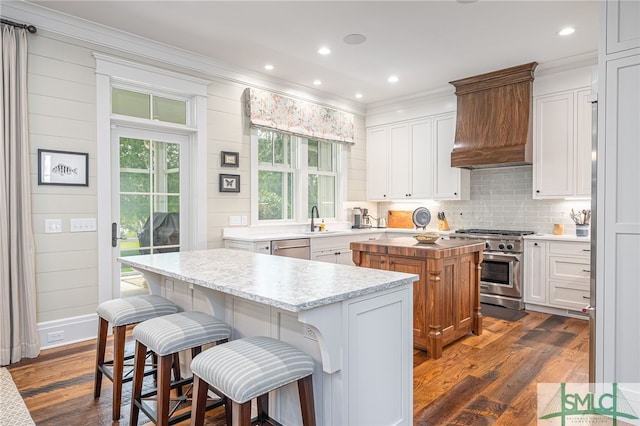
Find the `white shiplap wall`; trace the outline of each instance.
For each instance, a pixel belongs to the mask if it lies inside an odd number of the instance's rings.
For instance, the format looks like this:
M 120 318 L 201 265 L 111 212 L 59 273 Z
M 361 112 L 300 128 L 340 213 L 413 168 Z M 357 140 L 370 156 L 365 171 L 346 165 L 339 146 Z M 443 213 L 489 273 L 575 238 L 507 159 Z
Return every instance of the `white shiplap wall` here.
M 95 112 L 96 96 L 93 51 L 85 46 L 65 42 L 40 33 L 29 39 L 28 71 L 29 119 L 31 145 L 33 225 L 35 235 L 38 321 L 43 322 L 77 316 L 95 312 L 97 297 L 97 233 L 69 233 L 69 222 L 70 218 L 97 217 L 96 177 Z M 54 186 L 38 186 L 37 181 L 37 152 L 39 148 L 89 153 L 89 187 Z M 44 219 L 62 219 L 62 233 L 44 234 Z

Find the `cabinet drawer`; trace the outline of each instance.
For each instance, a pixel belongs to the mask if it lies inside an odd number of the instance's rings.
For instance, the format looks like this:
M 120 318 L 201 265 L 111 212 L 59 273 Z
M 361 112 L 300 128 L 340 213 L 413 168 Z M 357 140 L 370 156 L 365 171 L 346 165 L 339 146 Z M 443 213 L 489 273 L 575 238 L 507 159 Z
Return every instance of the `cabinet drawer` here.
M 589 304 L 590 300 L 590 293 L 588 289 L 587 290 L 575 288 L 559 283 L 553 283 L 552 281 L 551 286 L 550 303 L 556 306 L 571 309 L 580 310 Z
M 549 256 L 549 280 L 565 280 L 569 281 L 589 283 L 590 275 L 590 263 L 588 259 L 575 258 L 555 256 Z
M 583 257 L 589 258 L 590 254 L 590 243 L 572 242 L 564 242 L 551 241 L 549 244 L 549 254 L 554 255 L 585 256 Z

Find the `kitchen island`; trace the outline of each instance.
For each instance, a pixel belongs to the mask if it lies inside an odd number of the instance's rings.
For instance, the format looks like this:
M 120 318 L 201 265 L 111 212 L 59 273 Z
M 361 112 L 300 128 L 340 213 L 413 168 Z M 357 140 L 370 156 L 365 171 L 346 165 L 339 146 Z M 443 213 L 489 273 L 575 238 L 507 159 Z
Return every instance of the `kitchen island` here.
M 480 301 L 480 285 L 482 254 L 485 247 L 485 242 L 441 239 L 432 244 L 420 244 L 413 238 L 401 237 L 351 243 L 353 262 L 362 267 L 411 273 L 419 275 L 421 279 L 414 284 L 413 298 L 414 302 L 413 339 L 415 348 L 427 350 L 434 359 L 441 358 L 444 346 L 472 332 L 477 335 L 482 334 L 482 319 Z
M 313 377 L 317 425 L 411 425 L 413 416 L 412 298 L 413 282 L 420 277 L 414 274 L 369 269 L 224 249 L 206 250 L 125 257 L 118 260 L 141 272 L 148 282 L 151 293 L 166 296 L 186 309 L 209 312 L 232 326 L 232 338 L 260 335 L 270 336 L 293 344 L 313 357 L 317 364 Z M 301 424 L 296 385 L 288 385 L 270 398 L 270 411 L 281 424 Z

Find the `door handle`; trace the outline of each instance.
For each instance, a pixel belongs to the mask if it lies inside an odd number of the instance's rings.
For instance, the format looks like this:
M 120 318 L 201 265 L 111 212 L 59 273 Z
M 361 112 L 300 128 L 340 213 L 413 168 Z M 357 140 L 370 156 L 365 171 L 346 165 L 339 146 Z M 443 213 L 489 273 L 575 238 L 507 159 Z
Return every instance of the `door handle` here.
M 126 240 L 126 238 L 122 238 L 117 236 L 118 234 L 117 223 L 113 222 L 115 223 L 112 223 L 112 247 L 117 247 L 117 240 Z

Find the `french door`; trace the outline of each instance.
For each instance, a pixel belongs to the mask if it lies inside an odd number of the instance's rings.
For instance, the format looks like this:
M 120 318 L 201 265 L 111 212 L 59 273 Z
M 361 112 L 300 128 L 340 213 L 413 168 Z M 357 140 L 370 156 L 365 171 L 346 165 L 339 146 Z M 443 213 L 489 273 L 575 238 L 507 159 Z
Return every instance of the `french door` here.
M 118 257 L 179 251 L 189 245 L 188 219 L 189 193 L 187 168 L 189 152 L 188 146 L 189 138 L 184 135 L 126 127 L 116 127 L 112 132 L 112 159 L 111 230 L 112 253 L 114 278 L 120 284 L 114 283 L 114 297 L 149 293 L 145 281 L 138 272 L 117 262 Z

